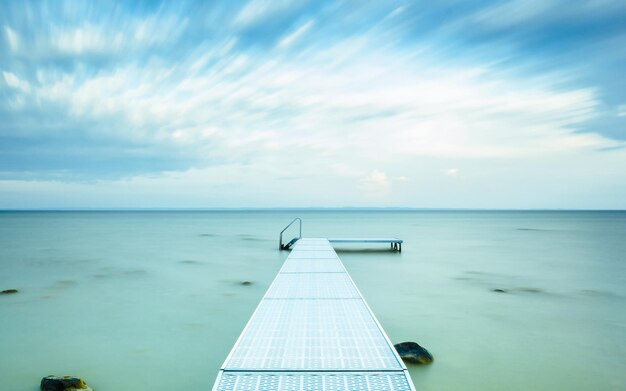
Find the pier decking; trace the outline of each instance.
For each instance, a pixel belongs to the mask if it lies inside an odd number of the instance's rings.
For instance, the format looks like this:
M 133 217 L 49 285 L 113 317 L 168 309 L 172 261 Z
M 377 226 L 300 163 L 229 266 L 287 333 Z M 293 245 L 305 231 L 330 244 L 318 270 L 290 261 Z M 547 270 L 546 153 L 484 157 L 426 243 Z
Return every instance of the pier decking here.
M 401 247 L 403 240 L 396 238 L 330 238 L 327 240 L 331 243 L 346 243 L 350 244 L 351 243 L 389 243 L 393 250 L 401 251 Z
M 363 298 L 328 240 L 320 238 L 301 238 L 295 244 L 292 251 L 255 311 L 221 368 L 214 386 L 213 391 L 297 391 L 346 391 L 410 391 L 414 389 L 406 368 L 377 320 Z

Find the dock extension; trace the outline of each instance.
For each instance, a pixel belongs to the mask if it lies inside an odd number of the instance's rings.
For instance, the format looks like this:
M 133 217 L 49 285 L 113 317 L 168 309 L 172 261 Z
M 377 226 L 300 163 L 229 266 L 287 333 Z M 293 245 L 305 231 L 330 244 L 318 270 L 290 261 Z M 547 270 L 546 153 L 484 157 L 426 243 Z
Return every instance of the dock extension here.
M 396 238 L 329 238 L 329 243 L 389 243 L 392 250 L 400 252 L 402 251 L 402 246 L 403 240 Z

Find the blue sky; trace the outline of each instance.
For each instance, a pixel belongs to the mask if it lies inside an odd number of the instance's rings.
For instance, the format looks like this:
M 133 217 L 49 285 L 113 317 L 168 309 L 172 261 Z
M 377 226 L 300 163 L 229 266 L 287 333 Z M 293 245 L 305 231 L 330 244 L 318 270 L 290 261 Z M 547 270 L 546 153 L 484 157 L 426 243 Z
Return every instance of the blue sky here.
M 609 0 L 404 1 L 364 2 L 254 0 L 246 2 L 148 2 L 6 1 L 0 3 L 0 208 L 225 207 L 397 206 L 455 208 L 626 208 L 626 2 Z

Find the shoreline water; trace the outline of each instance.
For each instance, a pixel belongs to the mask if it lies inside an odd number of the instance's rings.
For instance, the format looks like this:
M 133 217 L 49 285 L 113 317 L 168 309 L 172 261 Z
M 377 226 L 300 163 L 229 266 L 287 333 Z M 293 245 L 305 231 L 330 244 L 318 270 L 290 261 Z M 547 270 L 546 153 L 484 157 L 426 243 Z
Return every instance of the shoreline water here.
M 337 245 L 339 255 L 393 342 L 419 341 L 437 357 L 429 368 L 410 367 L 417 389 L 455 390 L 460 389 L 622 389 L 626 383 L 621 357 L 625 355 L 626 318 L 622 310 L 626 301 L 626 266 L 622 255 L 625 251 L 626 213 L 603 211 L 302 211 L 306 236 L 397 236 L 405 240 L 402 254 Z M 278 233 L 293 216 L 293 209 L 258 213 L 254 211 L 184 211 L 54 212 L 15 212 L 0 214 L 0 289 L 18 288 L 20 293 L 0 298 L 0 350 L 10 352 L 0 359 L 0 375 L 11 390 L 33 390 L 41 377 L 52 373 L 80 375 L 96 389 L 207 388 L 286 255 L 276 249 Z

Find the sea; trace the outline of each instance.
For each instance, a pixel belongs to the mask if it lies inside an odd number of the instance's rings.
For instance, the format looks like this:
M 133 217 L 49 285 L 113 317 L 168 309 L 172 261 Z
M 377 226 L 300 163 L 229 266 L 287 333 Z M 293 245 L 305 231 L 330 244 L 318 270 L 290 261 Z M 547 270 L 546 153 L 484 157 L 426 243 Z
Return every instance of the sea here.
M 17 289 L 18 293 L 0 295 L 0 391 L 37 391 L 43 375 L 70 375 L 82 377 L 97 391 L 211 390 L 218 370 L 289 252 L 278 250 L 279 233 L 294 217 L 301 217 L 304 237 L 397 237 L 404 240 L 402 252 L 391 252 L 386 244 L 336 245 L 338 254 L 393 343 L 415 341 L 433 353 L 434 363 L 423 366 L 408 365 L 416 390 L 476 390 L 485 391 L 626 390 L 626 211 L 481 211 L 449 210 L 331 210 L 39 211 L 0 211 L 0 290 Z M 297 235 L 298 227 L 294 225 L 284 233 L 287 240 Z

